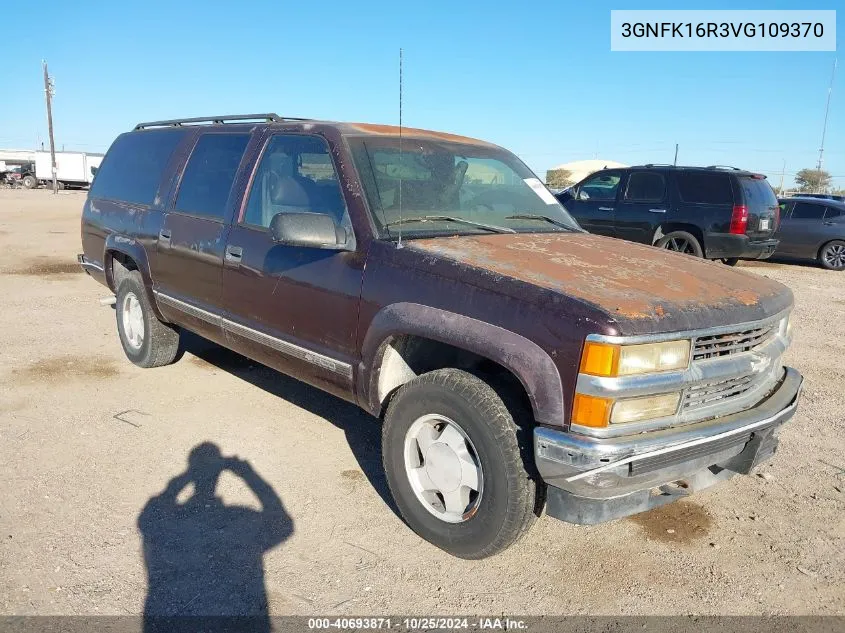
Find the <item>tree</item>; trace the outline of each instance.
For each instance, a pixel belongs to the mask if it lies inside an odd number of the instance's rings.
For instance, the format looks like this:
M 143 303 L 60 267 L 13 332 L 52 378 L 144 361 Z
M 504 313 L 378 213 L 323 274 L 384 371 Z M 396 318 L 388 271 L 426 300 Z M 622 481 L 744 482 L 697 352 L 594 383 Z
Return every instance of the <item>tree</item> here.
M 817 193 L 826 191 L 831 183 L 831 176 L 827 171 L 807 168 L 800 170 L 795 177 L 795 182 L 800 192 Z
M 832 195 L 845 196 L 845 188 L 841 188 L 839 189 L 835 189 L 831 190 Z
M 552 188 L 563 189 L 575 183 L 572 179 L 572 174 L 570 171 L 563 169 L 555 169 L 546 171 L 546 183 L 548 187 Z

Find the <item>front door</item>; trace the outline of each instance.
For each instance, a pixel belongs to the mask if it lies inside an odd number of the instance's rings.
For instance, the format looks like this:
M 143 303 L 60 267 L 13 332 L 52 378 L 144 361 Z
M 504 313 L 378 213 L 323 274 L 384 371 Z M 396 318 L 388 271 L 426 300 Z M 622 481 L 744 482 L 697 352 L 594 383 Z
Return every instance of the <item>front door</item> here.
M 619 187 L 623 172 L 612 170 L 604 170 L 594 174 L 580 183 L 575 189 L 574 198 L 563 205 L 575 218 L 584 229 L 592 233 L 614 237 L 614 211 Z
M 186 165 L 176 194 L 163 221 L 158 238 L 156 285 L 155 289 L 160 307 L 168 318 L 214 340 L 221 339 L 220 317 L 223 258 L 229 224 L 232 186 L 250 136 L 245 133 L 221 133 L 201 134 Z
M 326 141 L 321 136 L 278 133 L 269 136 L 254 174 L 237 222 L 233 224 L 226 248 L 223 281 L 225 328 L 232 347 L 246 355 L 343 397 L 350 397 L 352 385 L 352 367 L 356 360 L 355 342 L 359 300 L 363 273 L 363 258 L 354 251 L 354 237 L 339 181 Z M 307 212 L 328 214 L 348 235 L 348 250 L 332 250 L 275 243 L 269 231 L 270 222 L 277 213 Z
M 630 241 L 651 245 L 656 229 L 665 220 L 669 209 L 668 190 L 665 174 L 655 171 L 642 170 L 630 172 L 621 197 L 615 206 L 614 217 L 616 237 Z

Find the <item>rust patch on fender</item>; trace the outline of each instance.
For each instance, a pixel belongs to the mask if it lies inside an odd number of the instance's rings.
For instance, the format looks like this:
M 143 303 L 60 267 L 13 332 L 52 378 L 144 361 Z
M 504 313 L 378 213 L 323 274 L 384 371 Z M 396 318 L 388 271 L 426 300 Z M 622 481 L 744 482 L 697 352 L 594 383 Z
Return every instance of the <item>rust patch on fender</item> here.
M 730 267 L 647 246 L 589 234 L 550 233 L 542 234 L 463 236 L 418 240 L 408 243 L 410 247 L 469 266 L 555 290 L 597 305 L 610 312 L 629 319 L 661 319 L 676 311 L 739 305 L 753 306 L 766 297 L 779 295 L 785 291 L 780 284 L 764 277 L 753 276 Z

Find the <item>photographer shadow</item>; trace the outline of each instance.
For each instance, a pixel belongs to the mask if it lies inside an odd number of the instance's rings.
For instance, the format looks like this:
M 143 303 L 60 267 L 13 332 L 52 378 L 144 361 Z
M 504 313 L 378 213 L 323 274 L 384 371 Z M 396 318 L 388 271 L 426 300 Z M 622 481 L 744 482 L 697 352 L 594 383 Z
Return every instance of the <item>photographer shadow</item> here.
M 148 588 L 144 611 L 144 631 L 195 630 L 228 630 L 232 625 L 239 630 L 270 631 L 267 596 L 264 579 L 263 555 L 293 534 L 293 524 L 278 496 L 269 484 L 260 477 L 248 462 L 234 457 L 224 457 L 215 443 L 198 444 L 189 454 L 187 470 L 170 480 L 163 492 L 148 501 L 138 518 L 138 527 L 143 539 L 143 549 L 148 581 Z M 225 470 L 239 477 L 257 497 L 262 510 L 236 505 L 226 505 L 216 494 L 219 478 Z M 178 498 L 190 486 L 193 493 L 182 503 Z

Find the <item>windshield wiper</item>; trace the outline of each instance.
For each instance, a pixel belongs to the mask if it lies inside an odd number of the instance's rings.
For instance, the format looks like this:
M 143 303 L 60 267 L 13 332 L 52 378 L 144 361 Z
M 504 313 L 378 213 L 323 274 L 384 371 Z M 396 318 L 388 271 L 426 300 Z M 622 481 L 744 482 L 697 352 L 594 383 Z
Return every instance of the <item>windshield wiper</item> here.
M 516 215 L 506 216 L 505 219 L 514 219 L 537 220 L 544 221 L 571 232 L 578 232 L 577 229 L 555 219 L 549 216 L 538 214 L 514 214 Z
M 421 216 L 408 217 L 394 220 L 384 224 L 384 228 L 409 223 L 432 221 L 432 222 L 445 221 L 468 225 L 480 228 L 497 233 L 516 233 L 515 229 L 477 222 L 459 217 L 442 215 L 427 215 Z

